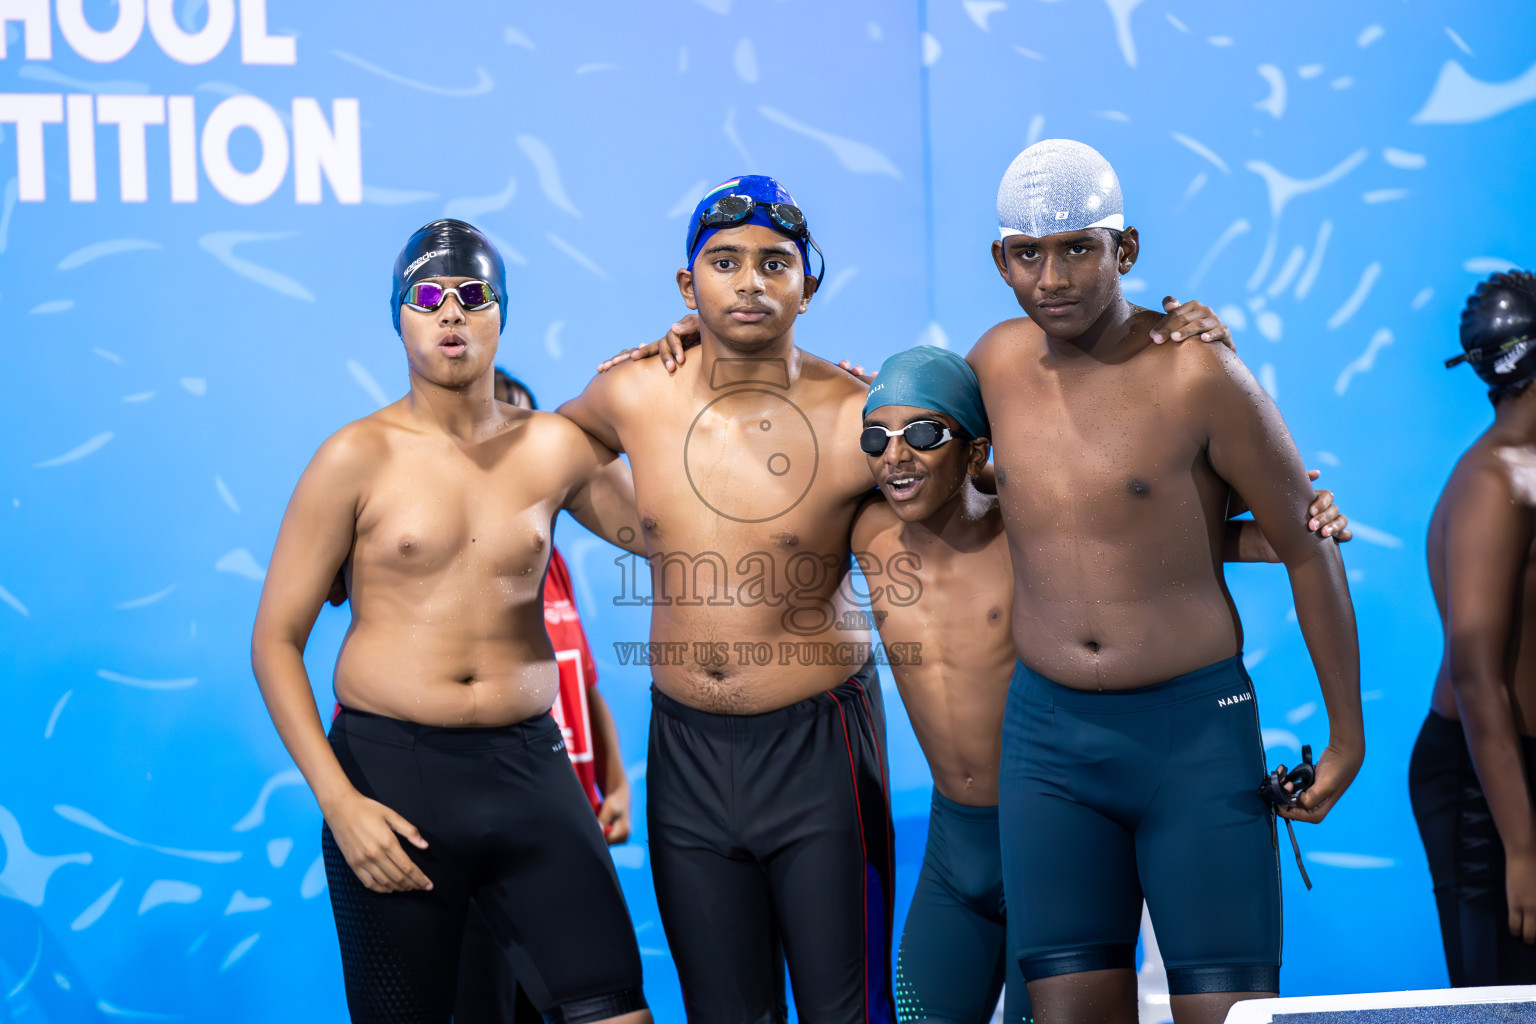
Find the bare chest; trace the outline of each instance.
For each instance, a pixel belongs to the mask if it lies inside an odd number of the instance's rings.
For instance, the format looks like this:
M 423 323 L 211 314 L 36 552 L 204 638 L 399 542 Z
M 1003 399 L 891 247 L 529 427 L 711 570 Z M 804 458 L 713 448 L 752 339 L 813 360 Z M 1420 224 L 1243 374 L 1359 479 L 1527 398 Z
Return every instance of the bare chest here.
M 409 452 L 391 459 L 367 495 L 358 522 L 354 561 L 411 576 L 429 577 L 452 569 L 479 575 L 520 578 L 541 574 L 547 561 L 556 497 L 540 493 L 539 478 L 510 458 L 488 468 L 451 454 Z
M 1143 526 L 1149 515 L 1198 514 L 1201 499 L 1195 476 L 1204 470 L 1204 441 L 1193 429 L 1187 411 L 1164 385 L 1147 381 L 1145 375 L 1102 369 L 1103 381 L 1028 386 L 1028 399 L 1010 403 L 992 418 L 1000 500 L 1009 524 L 1076 522 L 1095 532 Z
M 761 385 L 734 388 L 708 401 L 666 413 L 624 442 L 630 453 L 638 507 L 647 545 L 652 553 L 716 554 L 730 562 L 758 553 L 771 559 L 781 573 L 788 565 L 807 566 L 814 560 L 846 561 L 851 521 L 861 490 L 854 468 L 868 474 L 856 460 L 856 436 L 839 437 L 834 415 L 795 403 L 787 394 Z
M 979 659 L 988 662 L 995 660 L 995 650 L 1005 647 L 1011 652 L 1010 625 L 1013 583 L 1009 552 L 1003 534 L 977 550 L 960 552 L 937 544 L 918 547 L 906 547 L 895 540 L 895 531 L 890 531 L 858 556 L 867 583 L 870 604 L 884 643 L 922 644 L 924 663 Z

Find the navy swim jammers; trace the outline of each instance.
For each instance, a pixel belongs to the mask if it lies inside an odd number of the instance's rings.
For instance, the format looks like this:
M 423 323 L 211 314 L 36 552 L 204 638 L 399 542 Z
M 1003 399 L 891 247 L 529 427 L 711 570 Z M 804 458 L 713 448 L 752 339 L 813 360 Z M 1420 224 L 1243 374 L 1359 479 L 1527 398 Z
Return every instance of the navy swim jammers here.
M 906 920 L 897 961 L 897 1007 L 901 1024 L 990 1024 L 1006 979 L 1005 1024 L 1028 1024 L 1031 1012 L 1017 959 L 1008 953 L 1003 877 L 997 806 L 963 806 L 934 790 L 923 864 Z
M 1129 690 L 1088 692 L 1059 685 L 1018 663 L 1010 687 L 1005 717 L 1000 812 L 1010 945 L 1028 981 L 1087 971 L 1133 967 L 1143 898 L 1148 905 L 1173 996 L 1219 992 L 1278 992 L 1281 945 L 1280 863 L 1273 810 L 1257 793 L 1266 771 L 1254 691 L 1239 656 L 1163 682 Z

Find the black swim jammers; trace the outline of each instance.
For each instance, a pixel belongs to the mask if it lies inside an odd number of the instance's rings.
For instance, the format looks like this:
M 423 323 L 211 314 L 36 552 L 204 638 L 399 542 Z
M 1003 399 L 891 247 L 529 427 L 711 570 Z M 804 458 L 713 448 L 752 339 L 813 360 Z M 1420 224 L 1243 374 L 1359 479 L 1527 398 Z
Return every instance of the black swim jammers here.
M 786 708 L 755 715 L 720 715 L 688 707 L 654 689 L 647 774 L 647 825 L 658 906 L 682 987 L 688 1019 L 713 1024 L 771 1024 L 785 1020 L 784 963 L 787 958 L 799 1019 L 826 1024 L 895 1024 L 889 972 L 892 919 L 893 836 L 884 764 L 884 720 L 878 680 L 871 664 L 844 684 Z
M 1019 664 L 1011 682 L 1005 718 L 999 802 L 1011 948 L 1028 980 L 1096 970 L 1133 967 L 1144 896 L 1148 905 L 1173 996 L 1218 992 L 1278 992 L 1281 950 L 1280 864 L 1273 810 L 1256 792 L 1266 767 L 1254 692 L 1239 656 L 1154 685 L 1118 691 L 1085 691 L 1059 685 Z
M 1409 762 L 1410 796 L 1432 878 L 1450 982 L 1453 987 L 1536 984 L 1536 949 L 1509 932 L 1505 853 L 1471 757 L 1462 724 L 1430 711 L 1422 727 Z M 1527 783 L 1536 789 L 1536 737 L 1520 736 Z
M 436 728 L 343 708 L 332 725 L 329 742 L 347 776 L 362 794 L 389 806 L 417 826 L 429 845 L 424 851 L 403 840 L 401 845 L 435 886 L 431 890 L 379 893 L 367 889 L 346 862 L 327 827 L 321 833 L 352 1021 L 373 1024 L 447 1024 L 453 1014 L 465 918 L 474 900 L 497 941 L 514 960 L 531 965 L 518 973 L 547 1021 L 581 1024 L 644 1009 L 640 957 L 630 918 L 600 828 L 570 766 L 560 729 L 549 713 L 501 728 Z

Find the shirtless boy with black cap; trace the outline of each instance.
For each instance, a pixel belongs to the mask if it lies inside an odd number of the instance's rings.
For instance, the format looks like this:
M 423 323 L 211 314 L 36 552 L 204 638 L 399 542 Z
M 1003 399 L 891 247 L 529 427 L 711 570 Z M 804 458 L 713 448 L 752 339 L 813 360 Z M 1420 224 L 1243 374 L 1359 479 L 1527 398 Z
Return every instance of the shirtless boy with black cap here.
M 416 231 L 396 260 L 391 307 L 410 371 L 407 397 L 338 431 L 321 446 L 295 488 L 275 545 L 253 633 L 252 664 L 277 729 L 326 816 L 322 841 L 353 1021 L 447 1023 L 453 1011 L 465 915 L 474 899 L 501 944 L 528 957 L 542 989 L 533 999 L 550 1021 L 649 1024 L 632 926 L 600 829 L 566 756 L 560 730 L 548 712 L 559 686 L 555 658 L 544 625 L 542 593 L 555 516 L 562 507 L 605 538 L 634 537 L 633 491 L 624 462 L 564 418 L 498 404 L 492 397 L 494 358 L 507 311 L 503 261 L 483 234 L 461 221 L 441 220 Z M 334 687 L 341 706 L 326 739 L 302 659 L 309 631 L 342 565 L 354 616 L 335 666 Z
M 1232 352 L 1220 345 L 1157 346 L 1148 337 L 1159 315 L 1128 304 L 1118 283 L 1138 256 L 1138 233 L 1124 223 L 1118 179 L 1102 155 L 1080 143 L 1049 139 L 1025 150 L 1007 171 L 997 195 L 1002 239 L 992 243 L 996 267 L 1028 316 L 994 326 L 970 353 L 990 416 L 1000 506 L 1014 573 L 1012 632 L 1019 658 L 1008 694 L 999 798 L 1010 937 L 1039 1022 L 1135 1022 L 1135 950 L 1144 896 L 1164 955 L 1177 1024 L 1217 1024 L 1236 1000 L 1278 992 L 1281 930 L 1279 859 L 1273 812 L 1257 793 L 1266 769 L 1253 691 L 1241 660 L 1242 629 L 1220 569 L 1229 498 L 1239 490 L 1289 573 L 1299 623 L 1321 682 L 1331 733 L 1313 784 L 1284 815 L 1319 822 L 1357 774 L 1364 755 L 1356 629 L 1336 542 L 1308 532 L 1306 511 L 1314 491 L 1276 407 Z
M 1428 714 L 1408 767 L 1413 807 L 1429 862 L 1452 986 L 1536 984 L 1536 701 L 1536 498 L 1530 481 L 1536 438 L 1536 275 L 1515 271 L 1490 277 L 1468 300 L 1461 321 L 1462 354 L 1446 364 L 1468 363 L 1488 387 L 1495 421 L 1460 458 L 1435 508 L 1426 540 L 1430 579 L 1446 639 Z
M 853 542 L 860 564 L 876 572 L 897 565 L 914 585 L 902 590 L 872 588 L 870 597 L 883 643 L 920 646 L 922 659 L 891 668 L 935 783 L 926 849 L 898 954 L 896 996 L 900 1020 L 917 1024 L 984 1024 L 992 1019 L 1000 988 L 1006 983 L 1005 1024 L 1026 1024 L 1031 1016 L 1018 958 L 1009 956 L 997 804 L 1003 716 L 1011 675 L 1018 658 L 1010 632 L 1014 578 L 998 499 L 975 486 L 986 465 L 991 432 L 976 376 L 961 355 L 922 345 L 887 358 L 868 393 L 860 444 L 883 494 L 867 503 L 854 523 Z M 1227 560 L 1272 561 L 1277 559 L 1254 522 L 1228 522 L 1223 555 Z M 1346 521 L 1325 491 L 1308 511 L 1312 525 L 1324 536 L 1349 537 Z
M 710 190 L 693 213 L 677 281 L 685 303 L 698 311 L 702 343 L 686 359 L 673 347 L 659 359 L 621 361 L 560 410 L 610 447 L 630 455 L 653 583 L 650 655 L 654 680 L 651 743 L 647 765 L 648 833 L 658 903 L 690 1019 L 705 1024 L 759 1024 L 784 1020 L 783 961 L 786 957 L 798 1015 L 809 1024 L 889 1024 L 896 1019 L 888 968 L 892 918 L 892 856 L 880 692 L 848 578 L 852 520 L 875 481 L 857 445 L 867 388 L 852 375 L 794 346 L 795 321 L 815 292 L 805 218 L 788 193 L 771 178 L 744 175 Z M 1210 314 L 1201 306 L 1164 324 L 1172 332 Z

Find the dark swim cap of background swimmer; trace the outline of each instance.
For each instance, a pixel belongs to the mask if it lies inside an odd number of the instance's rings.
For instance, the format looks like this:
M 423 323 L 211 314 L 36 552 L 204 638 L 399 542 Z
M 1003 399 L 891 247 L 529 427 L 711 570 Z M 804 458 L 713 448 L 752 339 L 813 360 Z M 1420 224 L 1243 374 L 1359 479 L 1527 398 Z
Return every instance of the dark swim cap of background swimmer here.
M 866 417 L 877 408 L 896 405 L 932 410 L 951 416 L 971 438 L 990 437 L 990 431 L 977 377 L 966 360 L 954 352 L 931 345 L 922 345 L 894 354 L 883 363 L 868 394 L 863 412 Z
M 404 296 L 410 285 L 422 279 L 436 277 L 469 277 L 485 281 L 495 289 L 502 331 L 506 325 L 507 309 L 504 263 L 497 249 L 483 233 L 468 223 L 454 219 L 440 219 L 425 225 L 412 234 L 398 255 L 394 264 L 391 306 L 393 321 L 398 334 L 400 330 L 400 311 Z
M 999 186 L 996 205 L 1001 238 L 1022 234 L 1033 238 L 1094 228 L 1124 231 L 1125 224 L 1122 195 L 1117 176 L 1108 161 L 1091 146 L 1071 140 L 1055 139 L 1040 141 L 1021 152 L 1010 165 Z
M 741 195 L 753 199 L 756 204 L 748 216 L 732 226 L 738 227 L 750 224 L 758 224 L 784 234 L 783 228 L 773 222 L 766 208 L 767 204 L 780 203 L 799 208 L 797 203 L 784 187 L 771 177 L 763 175 L 743 175 L 729 179 L 709 191 L 697 204 L 688 224 L 688 233 L 684 240 L 687 253 L 687 266 L 691 270 L 698 253 L 713 235 L 724 228 L 703 227 L 695 239 L 694 231 L 710 207 L 724 196 Z M 803 237 L 790 236 L 800 252 L 804 274 L 810 276 L 808 256 L 809 224 Z M 824 260 L 820 273 L 824 276 Z
M 1522 271 L 1495 274 L 1480 284 L 1467 302 L 1461 318 L 1460 339 L 1465 352 L 1445 361 L 1447 369 L 1466 361 L 1494 392 L 1527 384 L 1536 374 L 1536 341 L 1532 337 L 1536 322 L 1536 275 Z

